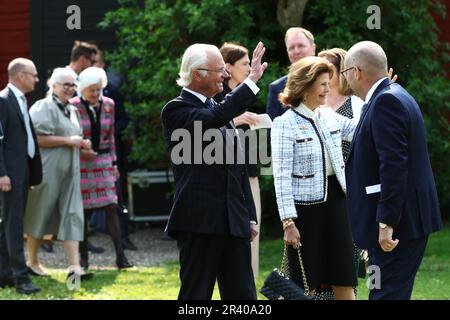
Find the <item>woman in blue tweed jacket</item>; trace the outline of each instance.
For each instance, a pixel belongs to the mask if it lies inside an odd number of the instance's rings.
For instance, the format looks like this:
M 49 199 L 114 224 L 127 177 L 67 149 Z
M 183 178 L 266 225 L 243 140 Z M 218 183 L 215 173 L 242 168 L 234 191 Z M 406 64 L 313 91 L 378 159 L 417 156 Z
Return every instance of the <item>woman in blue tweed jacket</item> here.
M 352 286 L 357 284 L 353 253 L 353 246 L 349 220 L 347 215 L 345 193 L 346 189 L 344 163 L 342 152 L 342 140 L 351 141 L 357 122 L 336 114 L 333 110 L 319 107 L 325 103 L 329 88 L 330 79 L 334 71 L 332 66 L 327 60 L 317 57 L 306 57 L 291 65 L 286 86 L 279 98 L 282 104 L 291 108 L 281 116 L 274 120 L 271 135 L 273 171 L 277 201 L 280 217 L 283 223 L 284 239 L 287 244 L 296 247 L 300 245 L 308 284 L 310 288 L 318 289 L 321 284 L 331 285 L 336 299 L 355 299 Z M 289 247 L 288 255 L 291 278 L 300 284 L 302 279 L 296 251 Z

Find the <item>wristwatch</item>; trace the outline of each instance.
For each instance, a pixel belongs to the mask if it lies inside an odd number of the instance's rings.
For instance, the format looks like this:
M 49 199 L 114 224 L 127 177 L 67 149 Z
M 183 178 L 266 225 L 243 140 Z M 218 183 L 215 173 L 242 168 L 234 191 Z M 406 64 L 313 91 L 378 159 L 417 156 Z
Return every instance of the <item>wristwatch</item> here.
M 380 221 L 379 226 L 379 228 L 384 229 L 387 227 L 387 224 L 381 223 Z

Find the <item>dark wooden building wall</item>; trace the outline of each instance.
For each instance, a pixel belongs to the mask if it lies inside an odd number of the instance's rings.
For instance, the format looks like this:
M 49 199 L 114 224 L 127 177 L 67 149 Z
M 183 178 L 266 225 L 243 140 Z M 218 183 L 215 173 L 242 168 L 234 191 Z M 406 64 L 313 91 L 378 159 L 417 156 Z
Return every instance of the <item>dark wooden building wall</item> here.
M 29 0 L 17 0 L 13 1 L 9 0 L 0 0 L 0 86 L 1 90 L 8 83 L 7 68 L 8 63 L 13 59 L 18 57 L 30 58 L 29 35 L 30 24 L 29 9 Z
M 32 96 L 32 100 L 41 99 L 45 94 L 45 83 L 54 68 L 69 65 L 71 49 L 75 40 L 95 40 L 102 50 L 109 50 L 115 47 L 115 36 L 113 31 L 106 31 L 99 28 L 98 24 L 103 18 L 106 12 L 117 7 L 117 2 L 112 0 L 30 0 L 30 7 L 31 29 L 30 33 L 31 53 L 31 58 L 35 61 L 41 81 Z M 68 7 L 73 4 L 79 5 L 81 12 L 81 30 L 69 30 L 66 25 L 67 20 L 70 15 L 66 13 Z

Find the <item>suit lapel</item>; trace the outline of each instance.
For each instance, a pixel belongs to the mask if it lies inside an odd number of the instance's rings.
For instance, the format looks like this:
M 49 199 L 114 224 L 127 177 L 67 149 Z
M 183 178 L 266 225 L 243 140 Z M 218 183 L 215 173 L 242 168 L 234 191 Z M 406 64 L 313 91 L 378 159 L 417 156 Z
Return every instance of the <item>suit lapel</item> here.
M 15 111 L 19 117 L 21 121 L 20 121 L 24 129 L 25 129 L 25 123 L 23 115 L 19 104 L 16 97 L 12 91 L 8 88 L 5 90 L 8 90 L 8 99 L 10 102 L 12 107 Z
M 360 119 L 354 133 L 352 141 L 349 152 L 348 158 L 349 160 L 354 148 L 355 140 L 356 142 L 356 137 L 368 112 L 371 107 L 372 103 L 377 95 L 380 94 L 383 89 L 391 84 L 390 79 L 386 79 L 380 83 L 377 88 L 374 92 L 371 98 L 367 104 L 363 113 L 361 114 Z
M 192 103 L 197 107 L 204 108 L 205 106 L 205 104 L 197 97 L 191 93 L 185 90 L 182 90 L 180 94 L 181 99 Z

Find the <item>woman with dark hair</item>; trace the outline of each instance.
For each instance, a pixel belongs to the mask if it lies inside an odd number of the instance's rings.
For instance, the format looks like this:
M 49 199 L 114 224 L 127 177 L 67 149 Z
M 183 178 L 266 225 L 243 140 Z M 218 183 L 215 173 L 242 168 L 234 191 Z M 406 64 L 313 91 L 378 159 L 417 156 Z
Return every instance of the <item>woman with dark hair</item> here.
M 293 64 L 290 68 L 286 87 L 279 97 L 282 104 L 289 108 L 284 114 L 274 120 L 271 133 L 273 173 L 278 207 L 284 231 L 284 240 L 288 247 L 288 261 L 291 278 L 301 286 L 303 282 L 297 250 L 300 246 L 308 286 L 316 291 L 324 284 L 332 286 L 336 300 L 355 300 L 353 288 L 357 283 L 353 254 L 353 244 L 349 220 L 346 209 L 346 188 L 342 144 L 343 140 L 351 141 L 357 122 L 341 116 L 327 108 L 318 108 L 325 103 L 330 90 L 330 81 L 334 72 L 332 64 L 325 59 L 317 57 L 306 57 Z
M 226 64 L 226 70 L 229 75 L 228 79 L 224 83 L 224 89 L 222 93 L 213 98 L 217 101 L 220 101 L 247 78 L 250 72 L 250 61 L 248 53 L 248 49 L 238 44 L 229 42 L 225 42 L 219 49 Z M 259 236 L 261 221 L 261 206 L 259 181 L 257 173 L 257 167 L 256 163 L 250 163 L 249 158 L 250 152 L 255 152 L 255 146 L 250 146 L 248 137 L 245 141 L 245 147 L 246 167 L 248 172 L 252 194 L 257 214 L 257 228 L 258 234 L 251 243 L 252 267 L 254 277 L 257 278 L 259 271 Z M 252 112 L 247 111 L 232 120 L 236 127 L 245 131 L 250 130 L 250 125 L 256 124 L 256 114 Z

